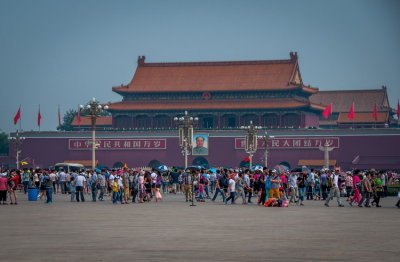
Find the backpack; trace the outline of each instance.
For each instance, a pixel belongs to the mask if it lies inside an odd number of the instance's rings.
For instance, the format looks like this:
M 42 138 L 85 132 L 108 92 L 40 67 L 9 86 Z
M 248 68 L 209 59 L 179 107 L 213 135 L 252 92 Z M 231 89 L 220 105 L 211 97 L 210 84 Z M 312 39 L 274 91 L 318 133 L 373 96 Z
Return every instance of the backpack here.
M 270 189 L 271 185 L 270 179 L 267 175 L 265 182 L 265 189 Z
M 204 185 L 208 185 L 208 181 L 207 176 L 206 178 L 203 174 L 202 178 L 203 176 L 203 181 Z
M 332 181 L 332 177 L 327 177 L 326 182 L 326 186 L 329 188 L 331 188 L 333 184 Z
M 223 176 L 222 175 L 219 181 L 220 185 L 220 187 L 225 188 L 229 187 L 228 186 L 228 180 Z
M 254 183 L 253 187 L 255 191 L 259 191 L 261 183 L 259 180 L 260 178 L 259 176 L 254 182 Z

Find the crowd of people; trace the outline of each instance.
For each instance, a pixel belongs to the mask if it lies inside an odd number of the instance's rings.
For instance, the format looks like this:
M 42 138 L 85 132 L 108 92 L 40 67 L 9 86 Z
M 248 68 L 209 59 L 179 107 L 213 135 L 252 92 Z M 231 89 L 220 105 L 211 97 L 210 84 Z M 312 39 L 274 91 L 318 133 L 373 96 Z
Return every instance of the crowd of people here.
M 387 185 L 398 183 L 397 174 L 391 172 L 371 170 L 356 170 L 343 172 L 339 169 L 305 170 L 298 172 L 281 171 L 264 167 L 255 170 L 243 169 L 201 169 L 195 168 L 183 170 L 172 169 L 168 171 L 131 169 L 125 168 L 118 170 L 86 170 L 68 172 L 62 169 L 58 170 L 35 170 L 31 169 L 15 170 L 6 170 L 0 173 L 0 204 L 18 205 L 18 198 L 16 192 L 20 190 L 27 194 L 29 189 L 37 188 L 39 200 L 45 198 L 45 203 L 49 204 L 53 203 L 53 194 L 67 194 L 71 202 L 84 202 L 89 195 L 90 202 L 105 201 L 105 197 L 109 197 L 113 204 L 127 204 L 131 202 L 143 203 L 153 201 L 159 202 L 163 200 L 163 194 L 181 194 L 185 196 L 186 202 L 193 201 L 204 202 L 208 199 L 215 202 L 220 195 L 224 204 L 236 204 L 238 200 L 244 205 L 253 203 L 264 206 L 288 206 L 294 204 L 302 206 L 305 200 L 317 200 L 324 201 L 324 206 L 329 207 L 330 202 L 335 198 L 339 207 L 343 207 L 345 203 L 344 198 L 350 206 L 367 207 L 381 207 L 380 199 L 387 196 Z M 400 198 L 395 205 L 400 209 Z

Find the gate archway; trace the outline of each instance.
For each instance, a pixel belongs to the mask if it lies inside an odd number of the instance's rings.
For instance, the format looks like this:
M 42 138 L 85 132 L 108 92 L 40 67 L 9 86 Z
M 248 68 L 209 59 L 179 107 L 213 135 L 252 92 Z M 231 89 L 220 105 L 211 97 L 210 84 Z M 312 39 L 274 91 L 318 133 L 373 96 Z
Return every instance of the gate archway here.
M 197 166 L 201 166 L 205 168 L 209 168 L 209 164 L 207 160 L 208 159 L 206 159 L 203 157 L 197 157 L 192 161 L 192 165 Z

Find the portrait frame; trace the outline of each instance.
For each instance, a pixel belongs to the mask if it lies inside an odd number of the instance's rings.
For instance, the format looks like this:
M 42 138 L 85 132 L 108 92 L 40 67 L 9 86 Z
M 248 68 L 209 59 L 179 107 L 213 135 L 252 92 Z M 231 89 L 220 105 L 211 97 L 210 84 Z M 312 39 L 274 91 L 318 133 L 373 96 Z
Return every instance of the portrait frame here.
M 193 143 L 192 151 L 192 155 L 208 155 L 209 153 L 209 136 L 208 134 L 200 133 L 198 134 L 194 134 L 192 138 L 192 145 Z M 205 149 L 199 149 L 197 140 L 200 138 L 203 138 L 203 147 L 201 147 Z

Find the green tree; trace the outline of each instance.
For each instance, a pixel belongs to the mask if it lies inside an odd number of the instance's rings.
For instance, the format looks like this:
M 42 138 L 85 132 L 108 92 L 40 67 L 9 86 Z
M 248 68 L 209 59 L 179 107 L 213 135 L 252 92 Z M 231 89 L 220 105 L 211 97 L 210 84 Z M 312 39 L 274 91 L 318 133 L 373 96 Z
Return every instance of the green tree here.
M 72 125 L 71 125 L 74 118 L 77 114 L 77 110 L 71 109 L 65 112 L 63 119 L 63 122 L 61 126 L 57 127 L 57 130 L 64 131 L 72 131 L 73 129 Z M 80 114 L 80 116 L 84 116 L 88 115 L 87 106 L 93 101 L 90 101 L 86 103 L 84 107 L 81 111 Z M 108 111 L 104 111 L 104 110 L 100 112 L 100 116 L 109 116 L 111 115 Z M 96 102 L 102 104 L 98 101 L 96 101 Z
M 67 111 L 66 112 L 63 117 L 63 122 L 61 126 L 57 127 L 57 130 L 64 131 L 72 131 L 73 129 L 72 125 L 71 125 L 74 118 L 77 114 L 77 111 L 72 109 L 71 109 Z
M 2 132 L 0 134 L 0 155 L 8 155 L 9 151 L 9 144 L 8 135 L 6 133 Z

